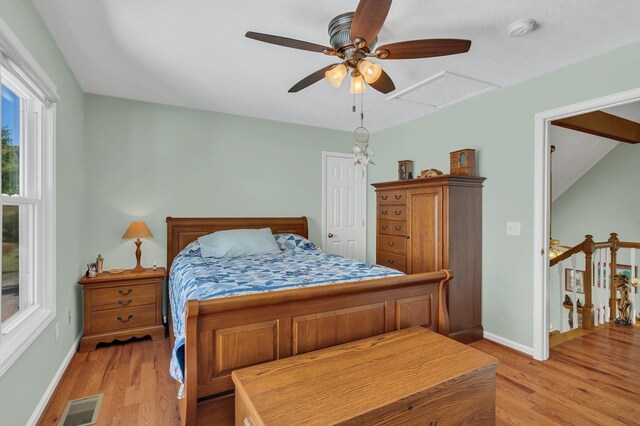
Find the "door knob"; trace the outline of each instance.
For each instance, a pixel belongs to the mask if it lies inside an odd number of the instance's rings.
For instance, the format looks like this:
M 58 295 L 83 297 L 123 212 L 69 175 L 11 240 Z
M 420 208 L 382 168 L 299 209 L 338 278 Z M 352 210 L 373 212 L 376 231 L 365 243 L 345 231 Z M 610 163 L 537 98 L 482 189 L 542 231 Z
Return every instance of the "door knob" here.
M 328 236 L 328 238 L 333 238 L 334 235 L 331 233 L 329 233 Z

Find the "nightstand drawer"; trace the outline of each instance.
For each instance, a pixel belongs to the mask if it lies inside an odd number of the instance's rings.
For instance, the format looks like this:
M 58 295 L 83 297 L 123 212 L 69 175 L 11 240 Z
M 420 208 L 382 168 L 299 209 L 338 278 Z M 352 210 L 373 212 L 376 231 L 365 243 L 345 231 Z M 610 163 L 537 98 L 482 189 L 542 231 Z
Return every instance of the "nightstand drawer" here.
M 156 321 L 156 306 L 154 304 L 145 306 L 129 308 L 105 310 L 93 313 L 91 319 L 91 333 L 98 333 L 138 327 L 154 325 Z
M 91 289 L 92 309 L 93 311 L 109 309 L 139 306 L 152 304 L 156 302 L 156 292 L 159 285 L 155 284 L 129 285 L 125 284 L 115 287 L 96 289 Z

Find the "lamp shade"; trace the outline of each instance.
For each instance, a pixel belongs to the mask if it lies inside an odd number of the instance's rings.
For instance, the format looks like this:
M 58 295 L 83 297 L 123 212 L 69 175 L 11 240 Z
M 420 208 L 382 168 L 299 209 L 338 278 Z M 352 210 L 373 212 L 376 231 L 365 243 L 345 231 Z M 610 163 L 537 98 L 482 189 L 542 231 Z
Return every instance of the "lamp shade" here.
M 146 222 L 131 222 L 131 223 L 123 235 L 122 239 L 141 238 L 152 238 L 153 235 L 145 223 Z
M 363 93 L 366 89 L 366 85 L 362 75 L 358 74 L 351 77 L 351 82 L 350 91 L 348 91 L 352 94 L 359 94 Z
M 334 87 L 338 89 L 341 85 L 343 80 L 347 74 L 347 67 L 343 64 L 339 64 L 334 67 L 330 69 L 325 72 L 325 77 L 326 81 Z
M 380 65 L 366 60 L 361 60 L 358 65 L 358 69 L 367 83 L 371 84 L 378 80 L 378 79 L 382 73 L 382 69 Z

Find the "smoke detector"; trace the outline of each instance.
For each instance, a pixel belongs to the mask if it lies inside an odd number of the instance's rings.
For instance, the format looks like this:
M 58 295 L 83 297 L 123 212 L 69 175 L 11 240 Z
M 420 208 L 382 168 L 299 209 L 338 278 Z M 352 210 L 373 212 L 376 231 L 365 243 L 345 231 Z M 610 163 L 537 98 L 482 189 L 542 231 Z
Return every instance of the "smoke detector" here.
M 508 26 L 507 30 L 509 37 L 514 38 L 521 37 L 526 35 L 530 33 L 535 29 L 536 21 L 533 19 L 522 19 L 512 23 Z

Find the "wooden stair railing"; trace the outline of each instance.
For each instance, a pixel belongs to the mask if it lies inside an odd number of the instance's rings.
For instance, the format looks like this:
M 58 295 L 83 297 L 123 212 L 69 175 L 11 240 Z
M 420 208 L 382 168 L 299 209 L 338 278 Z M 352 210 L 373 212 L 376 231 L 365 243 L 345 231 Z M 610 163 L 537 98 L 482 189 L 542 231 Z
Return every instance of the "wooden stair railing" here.
M 593 270 L 593 254 L 598 249 L 609 249 L 611 258 L 609 265 L 610 267 L 610 277 L 614 277 L 617 273 L 617 260 L 618 250 L 622 248 L 635 249 L 640 249 L 640 243 L 628 242 L 621 242 L 618 237 L 618 233 L 611 233 L 609 239 L 604 242 L 593 242 L 593 235 L 586 235 L 584 241 L 550 260 L 550 268 L 565 260 L 569 259 L 574 255 L 584 252 L 585 258 L 584 287 L 584 292 L 585 302 L 582 307 L 582 321 L 584 329 L 593 329 L 593 302 L 592 298 Z M 616 319 L 617 311 L 617 288 L 612 284 L 609 297 L 610 319 L 612 321 Z

